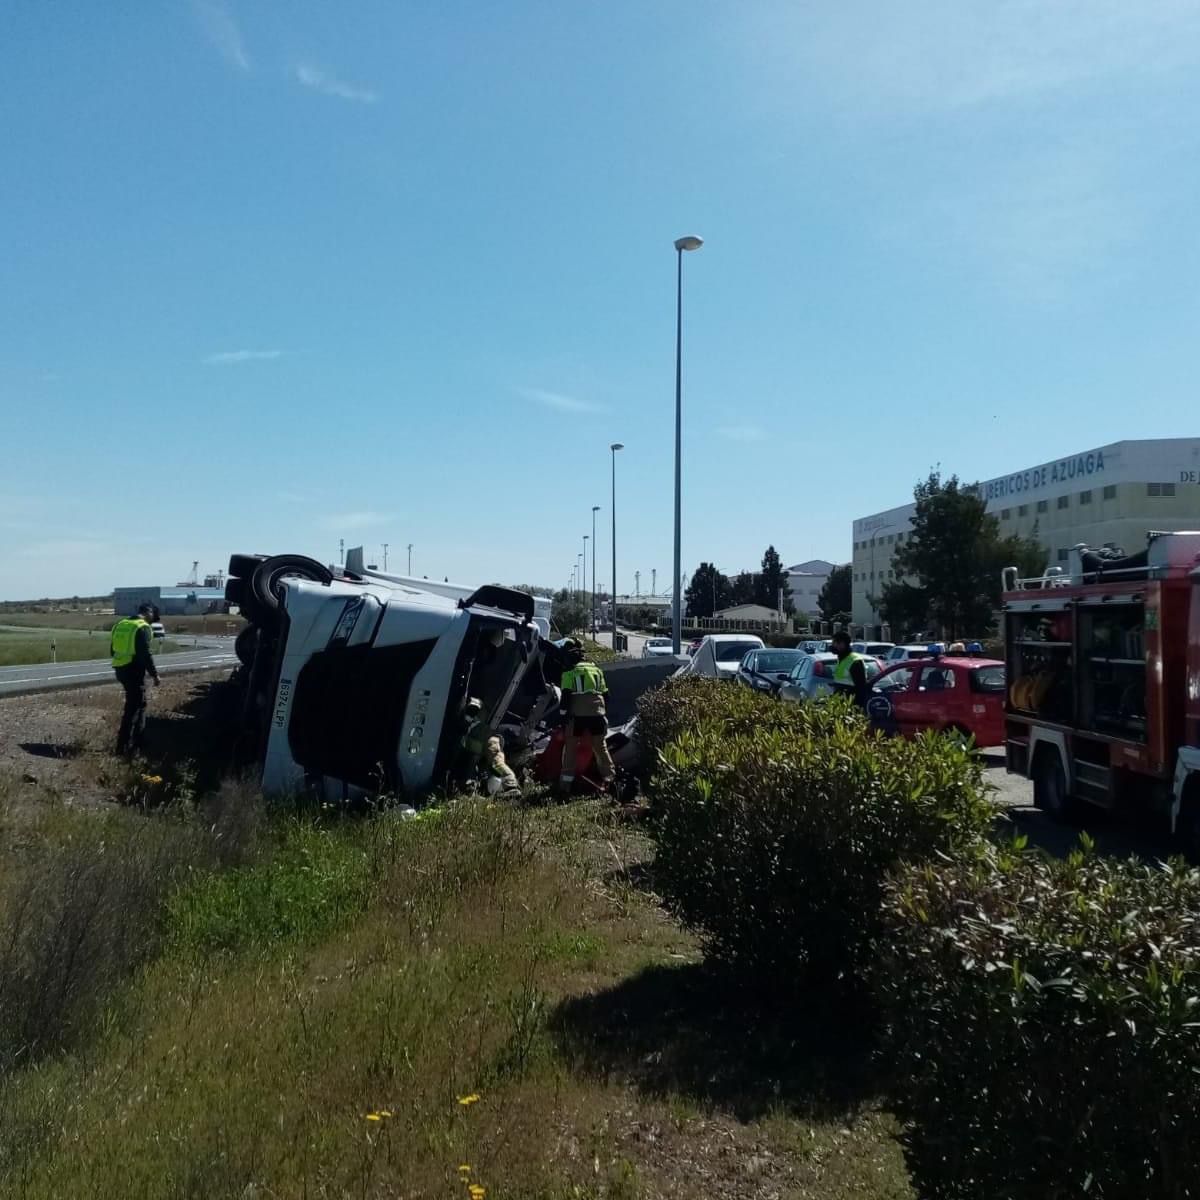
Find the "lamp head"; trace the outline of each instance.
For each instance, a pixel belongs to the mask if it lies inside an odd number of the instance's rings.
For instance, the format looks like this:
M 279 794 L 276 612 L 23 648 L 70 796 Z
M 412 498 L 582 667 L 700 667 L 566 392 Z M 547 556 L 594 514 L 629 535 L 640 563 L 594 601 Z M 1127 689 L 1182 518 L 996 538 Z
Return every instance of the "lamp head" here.
M 693 251 L 699 249 L 703 244 L 703 238 L 693 235 L 686 235 L 675 240 L 674 246 L 677 251 Z

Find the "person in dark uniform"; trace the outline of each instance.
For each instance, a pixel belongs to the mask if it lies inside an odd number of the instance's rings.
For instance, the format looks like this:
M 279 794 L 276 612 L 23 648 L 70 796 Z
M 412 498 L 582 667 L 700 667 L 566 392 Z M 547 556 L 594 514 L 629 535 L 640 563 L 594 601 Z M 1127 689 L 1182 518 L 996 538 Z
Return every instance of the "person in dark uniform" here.
M 124 689 L 124 707 L 117 738 L 116 751 L 117 755 L 128 755 L 141 748 L 144 734 L 147 702 L 146 677 L 152 678 L 156 687 L 161 683 L 152 652 L 152 623 L 158 621 L 159 613 L 154 605 L 147 603 L 140 606 L 135 617 L 121 619 L 112 629 L 110 646 L 111 662 L 117 679 Z

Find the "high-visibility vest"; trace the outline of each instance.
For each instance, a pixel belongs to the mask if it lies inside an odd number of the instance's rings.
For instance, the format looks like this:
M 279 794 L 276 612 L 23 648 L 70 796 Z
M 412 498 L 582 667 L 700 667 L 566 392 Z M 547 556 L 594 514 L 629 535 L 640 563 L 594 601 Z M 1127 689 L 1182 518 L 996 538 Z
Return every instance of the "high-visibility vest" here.
M 564 672 L 561 684 L 562 688 L 577 694 L 604 694 L 607 690 L 606 681 L 602 671 L 594 664 L 585 661 L 579 663 L 571 670 Z
M 114 669 L 132 664 L 135 658 L 137 633 L 142 627 L 149 628 L 149 623 L 140 617 L 123 619 L 114 626 L 111 633 L 111 664 Z
M 833 676 L 835 684 L 847 686 L 854 686 L 850 672 L 853 663 L 859 661 L 865 661 L 865 656 L 852 651 L 844 658 L 839 660 L 835 668 Z

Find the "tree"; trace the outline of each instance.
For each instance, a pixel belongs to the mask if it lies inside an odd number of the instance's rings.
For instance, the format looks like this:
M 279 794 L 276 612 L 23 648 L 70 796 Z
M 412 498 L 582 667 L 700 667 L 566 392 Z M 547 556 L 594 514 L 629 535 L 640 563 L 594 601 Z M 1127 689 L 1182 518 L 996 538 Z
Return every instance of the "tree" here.
M 755 602 L 755 577 L 749 572 L 742 571 L 732 581 L 732 605 L 751 604 Z
M 988 513 L 977 486 L 963 486 L 955 475 L 944 481 L 936 470 L 914 487 L 916 511 L 911 520 L 912 530 L 894 556 L 895 569 L 902 582 L 885 584 L 881 600 L 886 612 L 914 614 L 919 601 L 914 592 L 922 593 L 928 619 L 950 640 L 966 635 L 981 635 L 991 628 L 1000 597 L 1002 566 L 1017 565 L 1024 573 L 1037 573 L 1045 562 L 1045 552 L 1035 540 L 1017 536 L 1001 537 L 998 518 Z
M 687 614 L 694 618 L 712 617 L 715 612 L 730 606 L 732 599 L 732 590 L 729 579 L 717 569 L 714 564 L 702 562 L 692 576 L 685 593 L 685 602 Z
M 928 597 L 925 589 L 902 580 L 885 582 L 880 596 L 869 598 L 873 606 L 877 607 L 883 619 L 891 628 L 892 636 L 901 641 L 913 639 L 918 632 L 928 629 L 930 622 Z
M 589 597 L 581 597 L 577 590 L 561 589 L 552 598 L 551 620 L 560 632 L 567 634 L 582 632 L 587 628 L 590 621 L 589 606 Z
M 782 605 L 783 611 L 790 614 L 795 610 L 787 575 L 779 556 L 773 545 L 770 545 L 764 553 L 761 564 L 761 571 L 755 578 L 755 602 L 768 608 L 775 609 L 780 606 L 780 589 L 782 589 Z
M 817 599 L 818 608 L 824 620 L 833 621 L 838 614 L 851 612 L 852 603 L 852 568 L 850 563 L 833 567 L 821 589 Z

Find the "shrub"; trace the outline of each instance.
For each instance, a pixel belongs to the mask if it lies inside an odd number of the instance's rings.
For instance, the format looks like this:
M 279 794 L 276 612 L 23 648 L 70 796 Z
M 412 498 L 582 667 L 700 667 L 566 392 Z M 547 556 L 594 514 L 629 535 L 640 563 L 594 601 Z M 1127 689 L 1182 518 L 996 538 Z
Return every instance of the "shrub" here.
M 994 815 L 981 784 L 981 767 L 970 754 L 931 735 L 915 741 L 884 738 L 872 732 L 859 712 L 843 700 L 807 705 L 783 705 L 719 684 L 720 691 L 688 687 L 669 692 L 696 725 L 667 744 L 651 786 L 657 844 L 656 879 L 665 897 L 687 924 L 700 931 L 710 957 L 777 984 L 822 983 L 857 973 L 877 932 L 884 877 L 903 859 L 923 860 L 982 835 Z M 671 729 L 678 714 L 653 714 L 654 737 Z
M 1111 1200 L 1176 1199 L 1200 1194 L 1200 1148 L 1194 1134 L 1194 1115 L 1200 1104 L 1200 874 L 1175 864 L 1164 868 L 1094 857 L 1088 845 L 1062 862 L 1026 851 L 1020 841 L 1009 848 L 986 847 L 970 857 L 908 869 L 888 889 L 886 952 L 877 974 L 901 1113 L 914 1124 L 909 1155 L 921 1196 L 1012 1200 L 1089 1195 Z

